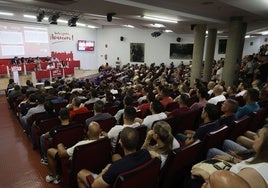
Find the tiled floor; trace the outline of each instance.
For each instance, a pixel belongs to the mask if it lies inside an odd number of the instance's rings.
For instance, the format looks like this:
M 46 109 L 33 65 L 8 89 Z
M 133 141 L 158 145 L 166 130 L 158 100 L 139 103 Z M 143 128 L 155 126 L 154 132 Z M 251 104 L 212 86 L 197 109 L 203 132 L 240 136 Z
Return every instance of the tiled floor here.
M 30 139 L 24 134 L 22 129 L 14 114 L 8 108 L 7 102 L 5 96 L 0 96 L 0 188 L 53 188 L 60 187 L 59 185 L 55 185 L 48 183 L 46 183 L 44 178 L 48 172 L 47 166 L 40 164 L 40 157 L 38 151 L 34 151 L 31 146 Z

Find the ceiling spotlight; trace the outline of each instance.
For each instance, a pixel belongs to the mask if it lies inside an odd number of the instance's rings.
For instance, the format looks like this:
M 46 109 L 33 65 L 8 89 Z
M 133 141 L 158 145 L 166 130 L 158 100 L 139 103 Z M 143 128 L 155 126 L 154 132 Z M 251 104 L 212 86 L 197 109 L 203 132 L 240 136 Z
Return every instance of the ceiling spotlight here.
M 112 17 L 117 14 L 115 13 L 107 13 L 107 21 L 110 22 L 112 21 Z
M 77 22 L 79 18 L 76 16 L 72 17 L 72 18 L 68 20 L 68 26 L 72 27 L 76 27 L 76 22 Z
M 157 38 L 155 37 L 159 37 L 162 33 L 162 31 L 156 31 L 152 33 L 151 32 L 151 36 Z
M 45 12 L 44 11 L 40 11 L 38 15 L 36 17 L 38 22 L 42 22 L 42 20 L 43 20 L 45 16 Z
M 59 13 L 57 13 L 49 17 L 49 23 L 51 24 L 55 24 L 56 26 L 58 18 L 60 17 Z

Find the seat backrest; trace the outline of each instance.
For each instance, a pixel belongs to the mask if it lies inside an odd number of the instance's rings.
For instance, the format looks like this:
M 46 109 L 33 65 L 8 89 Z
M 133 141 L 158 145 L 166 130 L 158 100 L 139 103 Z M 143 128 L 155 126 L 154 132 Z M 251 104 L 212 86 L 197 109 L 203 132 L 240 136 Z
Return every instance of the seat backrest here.
M 100 173 L 103 168 L 108 164 L 111 162 L 111 148 L 110 139 L 109 139 L 105 137 L 91 143 L 75 147 L 71 164 L 70 168 L 73 175 L 76 175 L 80 170 L 84 168 L 89 170 L 95 173 Z
M 34 131 L 36 143 L 38 148 L 40 147 L 40 136 L 45 133 L 49 131 L 54 127 L 58 125 L 60 125 L 60 120 L 57 118 L 51 118 L 53 119 L 48 119 L 40 121 L 40 122 L 38 126 L 36 124 L 34 127 Z
M 26 128 L 25 132 L 26 130 L 26 134 L 30 134 L 32 125 L 33 125 L 33 122 L 37 120 L 36 119 L 40 116 L 45 114 L 47 112 L 40 112 L 38 113 L 32 114 L 27 120 L 27 124 Z
M 115 126 L 116 122 L 116 119 L 113 117 L 112 117 L 102 120 L 96 120 L 98 121 L 95 121 L 99 123 L 102 130 L 106 132 L 109 132 L 110 129 Z
M 262 108 L 260 109 L 256 112 L 253 112 L 252 114 L 252 118 L 249 125 L 249 130 L 253 131 L 254 132 L 261 128 L 264 124 L 266 113 L 267 109 L 266 108 Z
M 147 127 L 145 126 L 138 126 L 140 127 L 136 127 L 136 129 L 139 135 L 139 141 L 138 148 L 136 149 L 140 149 L 144 142 L 146 137 L 147 131 Z
M 226 138 L 229 132 L 229 130 L 228 126 L 224 125 L 214 131 L 209 132 L 205 137 L 204 142 L 204 150 L 206 154 L 208 150 L 210 148 L 221 148 L 221 146 Z
M 93 116 L 94 114 L 94 112 L 93 111 L 89 111 L 89 112 L 82 113 L 74 115 L 73 120 L 74 122 L 79 123 L 85 124 L 86 119 L 87 119 Z
M 54 127 L 57 125 L 58 125 L 62 122 L 60 122 L 60 119 L 59 119 L 56 117 L 57 118 L 53 118 L 40 121 L 39 125 L 38 126 L 40 135 L 41 134 L 45 133 L 49 131 Z
M 235 97 L 235 99 L 238 103 L 240 107 L 244 106 L 246 102 L 245 101 L 243 98 L 243 96 L 237 96 L 239 97 Z
M 174 150 L 169 154 L 165 163 L 161 170 L 160 175 L 160 188 L 172 188 L 183 187 L 184 179 L 190 172 L 190 170 L 193 164 L 200 161 L 201 150 L 203 149 L 203 142 L 199 140 L 197 140 L 192 143 L 181 148 L 176 149 Z
M 66 148 L 70 147 L 77 143 L 79 141 L 83 140 L 84 138 L 84 134 L 83 125 L 81 124 L 76 124 L 76 125 L 65 127 L 67 128 L 57 130 L 54 134 L 53 139 L 53 147 L 57 148 L 57 146 L 59 143 L 63 143 Z
M 178 108 L 179 108 L 179 106 L 177 102 L 173 102 L 168 104 L 167 103 L 166 110 L 166 111 L 170 112 Z
M 55 103 L 54 106 L 55 112 L 58 114 L 61 108 L 63 108 L 67 106 L 68 102 L 62 102 L 60 103 Z
M 119 109 L 118 106 L 112 106 L 110 107 L 104 108 L 103 113 L 108 113 L 112 115 L 113 116 L 116 114 Z
M 86 104 L 85 107 L 88 108 L 89 111 L 92 111 L 93 109 L 94 103 L 88 103 L 90 104 Z
M 175 126 L 172 127 L 172 132 L 175 136 L 178 133 L 182 133 L 186 130 L 194 130 L 200 125 L 196 125 L 201 115 L 202 109 L 198 109 L 196 110 L 190 111 L 183 113 L 182 113 L 177 117 L 176 118 L 176 122 Z
M 229 139 L 234 140 L 239 136 L 244 134 L 244 133 L 249 127 L 248 128 L 250 121 L 250 117 L 248 116 L 244 116 L 239 119 L 240 120 L 234 121 L 234 124 L 231 130 L 230 129 L 230 133 L 228 137 Z
M 144 187 L 149 188 L 153 188 L 157 187 L 159 174 L 160 172 L 160 167 L 161 163 L 159 159 L 157 158 L 153 158 L 145 163 L 131 170 L 122 173 L 118 175 L 113 186 L 113 188 L 139 188 Z

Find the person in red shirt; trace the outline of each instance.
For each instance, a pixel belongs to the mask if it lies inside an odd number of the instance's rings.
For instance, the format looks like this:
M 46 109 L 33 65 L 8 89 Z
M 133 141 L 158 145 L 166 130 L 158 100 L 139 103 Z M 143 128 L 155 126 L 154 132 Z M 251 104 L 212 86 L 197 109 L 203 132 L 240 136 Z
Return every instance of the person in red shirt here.
M 165 110 L 168 104 L 173 102 L 173 100 L 169 95 L 169 89 L 165 87 L 163 87 L 161 91 L 160 92 L 160 93 L 162 100 L 160 101 L 164 108 Z
M 71 111 L 70 109 L 70 120 L 72 120 L 75 115 L 78 114 L 89 112 L 89 111 L 86 107 L 82 106 L 81 105 L 81 99 L 78 97 L 74 97 L 72 100 L 72 105 L 71 103 L 72 109 Z
M 137 110 L 141 110 L 141 114 L 143 115 L 140 115 L 144 118 L 147 114 L 148 115 L 149 110 L 150 106 L 150 103 L 155 100 L 155 96 L 154 93 L 150 92 L 149 92 L 146 97 L 147 102 L 142 104 L 138 106 Z

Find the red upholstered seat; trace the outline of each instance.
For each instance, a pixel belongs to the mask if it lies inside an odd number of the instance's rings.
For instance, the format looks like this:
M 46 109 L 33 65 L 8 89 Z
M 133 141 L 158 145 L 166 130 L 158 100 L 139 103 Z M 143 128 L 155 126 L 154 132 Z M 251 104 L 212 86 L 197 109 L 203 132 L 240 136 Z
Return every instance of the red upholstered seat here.
M 157 187 L 159 174 L 160 172 L 160 167 L 161 161 L 157 158 L 153 158 L 147 162 L 131 170 L 122 173 L 118 175 L 115 182 L 113 186 L 113 188 L 140 188 L 144 187 L 149 188 L 153 188 Z
M 160 183 L 159 187 L 162 188 L 174 188 L 183 187 L 184 179 L 187 175 L 189 175 L 192 165 L 201 160 L 200 156 L 202 152 L 201 153 L 203 146 L 203 142 L 199 140 L 196 140 L 196 141 L 192 143 L 181 148 L 176 149 L 174 150 L 169 154 L 165 163 L 161 170 L 160 177 Z
M 76 187 L 76 176 L 78 172 L 82 169 L 87 169 L 95 173 L 100 173 L 103 168 L 108 164 L 111 163 L 111 149 L 110 140 L 107 138 L 103 138 L 101 139 L 88 144 L 77 146 L 74 150 L 72 161 L 69 161 L 69 160 L 65 158 L 61 159 L 62 169 L 64 187 Z

